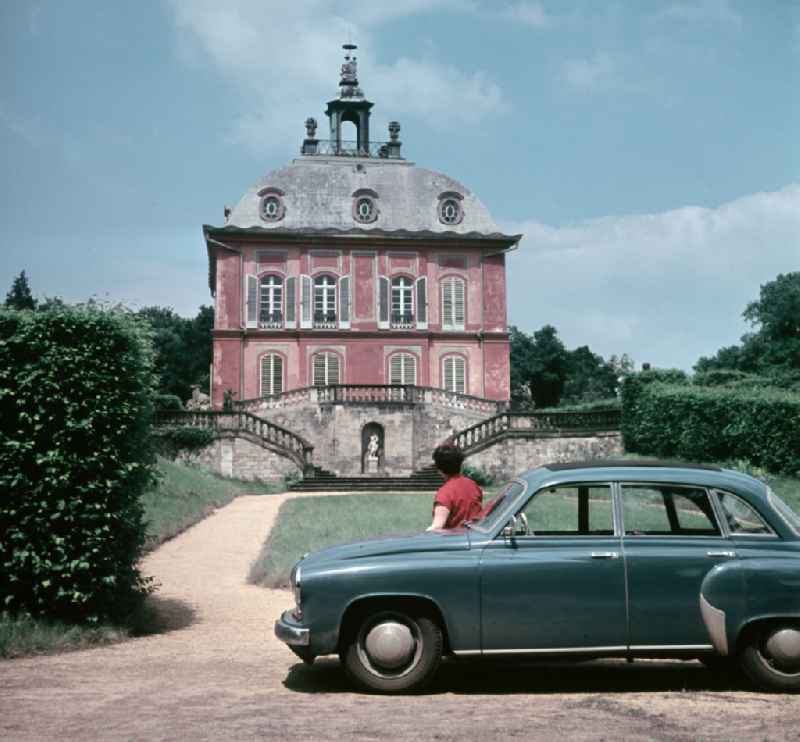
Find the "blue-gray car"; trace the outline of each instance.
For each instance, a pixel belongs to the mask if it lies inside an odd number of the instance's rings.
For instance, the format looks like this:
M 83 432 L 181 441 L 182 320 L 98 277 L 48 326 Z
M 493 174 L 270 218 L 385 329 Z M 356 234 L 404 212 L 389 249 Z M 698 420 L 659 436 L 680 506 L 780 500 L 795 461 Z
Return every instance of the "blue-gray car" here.
M 337 546 L 305 556 L 292 570 L 291 581 L 296 605 L 275 623 L 275 634 L 307 663 L 322 655 L 338 654 L 347 673 L 360 687 L 379 692 L 405 692 L 423 687 L 434 675 L 443 656 L 527 658 L 667 657 L 700 660 L 710 665 L 738 664 L 759 687 L 787 691 L 800 690 L 800 517 L 763 483 L 749 476 L 717 467 L 640 461 L 552 464 L 529 471 L 506 485 L 479 518 L 458 529 Z

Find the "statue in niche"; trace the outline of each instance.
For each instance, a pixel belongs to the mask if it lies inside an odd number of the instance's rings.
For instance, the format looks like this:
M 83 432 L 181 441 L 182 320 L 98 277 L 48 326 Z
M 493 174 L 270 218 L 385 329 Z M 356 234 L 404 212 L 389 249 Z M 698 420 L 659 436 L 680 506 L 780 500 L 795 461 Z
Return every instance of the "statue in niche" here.
M 367 447 L 367 459 L 370 461 L 377 461 L 379 452 L 379 439 L 377 434 L 374 433 L 370 435 L 369 441 Z
M 376 474 L 383 470 L 384 462 L 384 432 L 382 427 L 377 423 L 368 423 L 362 430 L 361 436 L 362 468 L 362 473 L 369 474 Z

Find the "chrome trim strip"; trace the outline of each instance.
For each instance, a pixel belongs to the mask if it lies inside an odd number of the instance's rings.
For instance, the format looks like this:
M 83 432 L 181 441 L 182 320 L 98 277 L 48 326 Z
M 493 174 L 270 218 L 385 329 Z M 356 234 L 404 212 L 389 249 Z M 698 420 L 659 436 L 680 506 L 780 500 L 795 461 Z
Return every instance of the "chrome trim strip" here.
M 623 652 L 627 651 L 627 647 L 624 645 L 620 646 L 608 646 L 553 648 L 546 649 L 542 648 L 530 649 L 505 649 L 483 650 L 483 655 L 516 654 L 576 654 L 589 653 L 612 652 Z
M 630 652 L 641 651 L 709 651 L 715 648 L 709 644 L 701 644 L 699 645 L 630 645 Z
M 727 638 L 725 612 L 711 605 L 701 593 L 700 598 L 700 606 L 702 616 L 715 650 L 722 656 L 728 656 L 729 650 Z
M 453 653 L 458 656 L 478 656 L 482 654 L 482 650 L 478 649 L 479 650 L 454 650 Z

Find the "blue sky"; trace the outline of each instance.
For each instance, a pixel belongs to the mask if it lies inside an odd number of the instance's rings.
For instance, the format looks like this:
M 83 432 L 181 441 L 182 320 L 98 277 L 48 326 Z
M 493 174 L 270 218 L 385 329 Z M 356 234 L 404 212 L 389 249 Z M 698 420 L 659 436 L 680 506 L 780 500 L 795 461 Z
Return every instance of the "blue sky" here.
M 737 339 L 747 328 L 739 315 L 764 282 L 800 267 L 800 3 L 793 0 L 645 0 L 621 2 L 472 2 L 468 0 L 408 0 L 404 3 L 242 0 L 46 1 L 0 1 L 0 213 L 5 227 L 0 273 L 2 295 L 24 268 L 36 293 L 79 301 L 94 296 L 138 306 L 159 303 L 189 316 L 210 300 L 201 223 L 222 224 L 222 214 L 258 177 L 295 157 L 309 114 L 323 121 L 324 104 L 335 93 L 343 40 L 359 43 L 359 80 L 374 105 L 372 135 L 382 137 L 389 119 L 401 120 L 405 155 L 419 164 L 448 173 L 476 192 L 504 228 L 527 234 L 519 250 L 509 257 L 510 320 L 528 332 L 553 323 L 569 348 L 584 344 L 606 356 L 628 352 L 637 363 L 685 367 Z

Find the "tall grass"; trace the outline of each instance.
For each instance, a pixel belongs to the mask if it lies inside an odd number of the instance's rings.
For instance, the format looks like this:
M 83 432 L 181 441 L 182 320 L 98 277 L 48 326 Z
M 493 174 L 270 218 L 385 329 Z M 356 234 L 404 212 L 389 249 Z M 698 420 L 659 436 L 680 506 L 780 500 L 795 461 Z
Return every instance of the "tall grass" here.
M 146 549 L 150 550 L 194 524 L 216 509 L 228 503 L 239 494 L 272 494 L 284 490 L 280 485 L 227 479 L 203 470 L 161 458 L 158 462 L 158 483 L 141 497 L 147 525 Z M 132 634 L 148 633 L 149 627 L 144 625 L 155 618 L 143 609 L 124 626 L 87 627 L 25 616 L 13 616 L 6 612 L 0 612 L 0 659 L 73 650 L 119 641 Z

